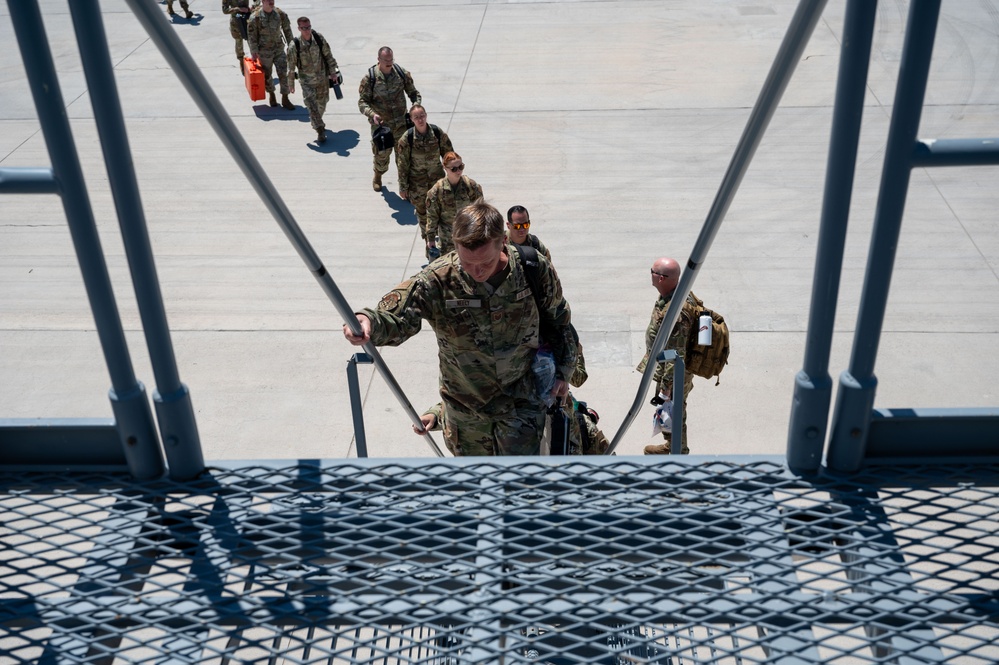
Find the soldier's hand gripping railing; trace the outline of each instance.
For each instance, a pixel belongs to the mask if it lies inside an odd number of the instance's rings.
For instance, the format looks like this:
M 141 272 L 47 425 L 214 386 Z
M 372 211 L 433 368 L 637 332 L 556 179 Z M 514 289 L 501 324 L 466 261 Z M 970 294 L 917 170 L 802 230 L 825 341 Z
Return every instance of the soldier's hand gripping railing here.
M 658 357 L 679 317 L 683 305 L 752 159 L 805 47 L 826 4 L 826 0 L 801 0 L 796 10 L 739 142 L 677 286 L 661 326 L 649 352 L 650 359 Z M 643 373 L 635 399 L 605 454 L 609 455 L 614 452 L 640 410 L 650 385 L 656 364 L 650 362 Z
M 253 153 L 225 110 L 192 57 L 169 25 L 164 14 L 157 5 L 146 0 L 125 0 L 174 71 L 295 249 L 354 335 L 361 335 L 361 327 L 351 308 Z M 373 344 L 369 342 L 363 347 L 414 424 L 422 427 L 422 422 L 398 383 Z M 428 431 L 423 438 L 439 458 L 444 455 Z

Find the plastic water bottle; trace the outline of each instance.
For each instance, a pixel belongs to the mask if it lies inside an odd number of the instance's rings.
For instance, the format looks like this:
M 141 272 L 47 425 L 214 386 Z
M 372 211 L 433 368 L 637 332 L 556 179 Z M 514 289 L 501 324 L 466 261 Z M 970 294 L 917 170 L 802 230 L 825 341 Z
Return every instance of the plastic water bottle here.
M 708 314 L 704 313 L 699 318 L 698 341 L 698 345 L 705 346 L 710 346 L 712 343 L 712 317 Z

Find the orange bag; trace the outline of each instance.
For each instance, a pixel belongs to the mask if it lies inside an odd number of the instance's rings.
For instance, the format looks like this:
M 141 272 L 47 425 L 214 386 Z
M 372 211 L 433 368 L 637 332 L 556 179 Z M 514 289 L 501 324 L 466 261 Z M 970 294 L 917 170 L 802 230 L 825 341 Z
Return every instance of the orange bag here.
M 265 99 L 265 84 L 263 71 L 253 59 L 249 57 L 244 57 L 244 63 L 245 85 L 250 97 L 251 101 L 258 101 Z

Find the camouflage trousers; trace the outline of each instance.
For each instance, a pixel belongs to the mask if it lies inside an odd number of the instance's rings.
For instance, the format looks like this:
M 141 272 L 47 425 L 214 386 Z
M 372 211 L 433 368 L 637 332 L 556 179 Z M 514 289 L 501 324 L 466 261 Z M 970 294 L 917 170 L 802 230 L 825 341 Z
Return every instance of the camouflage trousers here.
M 244 40 L 239 25 L 240 21 L 234 13 L 230 18 L 230 32 L 235 44 L 235 53 L 238 59 L 242 60 L 245 56 L 243 42 Z
M 371 145 L 373 154 L 373 170 L 379 173 L 386 173 L 389 167 L 389 164 L 392 159 L 395 144 L 405 133 L 407 129 L 404 118 L 402 117 L 396 119 L 383 119 L 383 124 L 387 125 L 392 132 L 393 136 L 393 147 L 379 152 L 372 141 Z
M 407 192 L 410 201 L 414 206 L 418 222 L 421 237 L 425 242 L 426 238 L 427 218 L 427 194 L 432 183 L 418 182 L 410 181 Z
M 275 92 L 272 74 L 272 67 L 276 69 L 282 95 L 288 94 L 289 89 L 287 75 L 287 57 L 283 48 L 272 52 L 260 52 L 259 57 L 262 70 L 264 74 L 265 88 L 266 92 Z
M 453 228 L 452 220 L 447 222 L 441 220 L 438 225 L 437 246 L 440 250 L 442 256 L 446 254 L 454 249 L 454 244 L 452 238 L 453 232 Z
M 545 425 L 545 415 L 542 405 L 518 400 L 518 409 L 508 414 L 490 417 L 453 408 L 444 402 L 444 435 L 448 448 L 461 456 L 536 455 L 540 454 L 540 437 Z
M 303 102 L 309 112 L 312 128 L 318 132 L 325 129 L 323 118 L 329 98 L 329 92 L 328 79 L 323 78 L 312 80 L 301 79 L 300 82 L 302 90 Z
M 693 387 L 693 374 L 685 371 L 684 378 L 683 422 L 681 426 L 681 450 L 682 454 L 689 454 L 689 450 L 687 440 L 687 399 Z M 671 443 L 671 433 L 662 433 L 665 443 Z M 677 426 L 674 423 L 673 428 Z

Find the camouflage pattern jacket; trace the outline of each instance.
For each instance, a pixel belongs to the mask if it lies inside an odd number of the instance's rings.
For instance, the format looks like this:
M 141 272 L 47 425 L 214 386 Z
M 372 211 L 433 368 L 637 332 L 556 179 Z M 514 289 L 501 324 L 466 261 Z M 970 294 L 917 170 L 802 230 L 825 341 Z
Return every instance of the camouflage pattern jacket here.
M 284 50 L 284 42 L 292 42 L 293 37 L 289 19 L 286 13 L 276 6 L 270 14 L 264 12 L 262 8 L 254 9 L 248 21 L 248 40 L 251 53 L 273 53 Z
M 454 218 L 458 211 L 482 197 L 483 193 L 481 186 L 469 177 L 463 175 L 457 184 L 453 188 L 446 177 L 439 179 L 430 190 L 427 195 L 427 237 L 431 238 L 440 234 L 439 227 L 445 227 L 446 233 L 440 235 L 445 245 L 450 246 L 450 232 Z
M 372 325 L 371 341 L 377 345 L 398 345 L 420 332 L 424 318 L 435 332 L 439 348 L 440 394 L 449 405 L 487 417 L 511 413 L 515 399 L 537 399 L 531 365 L 539 344 L 539 312 L 514 246 L 506 245 L 504 251 L 510 257 L 506 277 L 491 293 L 488 285 L 478 283 L 462 270 L 456 253 L 452 252 L 436 260 L 412 278 L 402 283 L 383 297 L 376 309 L 365 309 L 362 313 L 370 318 Z M 571 314 L 556 273 L 545 259 L 539 257 L 539 277 L 544 293 L 541 298 L 545 313 L 563 335 L 553 346 L 558 371 L 563 378 L 571 375 L 576 363 L 576 345 L 570 325 Z
M 686 350 L 690 332 L 695 323 L 697 309 L 691 293 L 681 310 L 680 316 L 664 348 L 668 350 L 675 350 L 681 358 L 685 358 Z M 670 300 L 660 296 L 654 306 L 649 324 L 646 331 L 646 355 L 636 368 L 640 372 L 644 371 L 649 361 L 650 350 L 661 325 L 669 308 Z M 673 373 L 673 362 L 658 363 L 654 376 L 658 390 L 672 395 Z
M 289 77 L 293 77 L 298 67 L 298 78 L 304 83 L 312 86 L 321 85 L 328 85 L 329 76 L 337 71 L 338 65 L 332 53 L 328 42 L 320 33 L 313 31 L 313 39 L 308 42 L 300 39 L 290 41 L 287 56 Z M 299 68 L 299 59 L 302 64 Z
M 409 107 L 406 101 L 407 93 L 413 103 L 421 103 L 422 97 L 416 88 L 411 74 L 399 65 L 393 65 L 392 71 L 386 76 L 376 65 L 374 69 L 374 84 L 372 85 L 370 70 L 362 79 L 359 88 L 359 97 L 358 106 L 361 113 L 373 121 L 373 115 L 378 114 L 386 124 L 402 124 Z M 404 75 L 400 79 L 399 70 Z
M 441 160 L 445 154 L 454 150 L 448 135 L 441 129 L 433 125 L 428 125 L 428 131 L 422 135 L 417 132 L 415 127 L 408 130 L 398 142 L 396 150 L 396 160 L 400 191 L 408 191 L 411 187 L 427 190 L 445 175 Z M 410 137 L 412 137 L 412 147 L 410 147 Z

